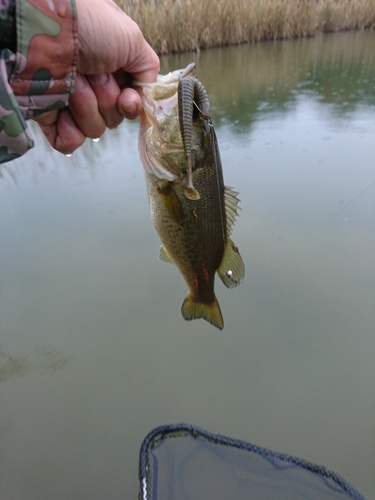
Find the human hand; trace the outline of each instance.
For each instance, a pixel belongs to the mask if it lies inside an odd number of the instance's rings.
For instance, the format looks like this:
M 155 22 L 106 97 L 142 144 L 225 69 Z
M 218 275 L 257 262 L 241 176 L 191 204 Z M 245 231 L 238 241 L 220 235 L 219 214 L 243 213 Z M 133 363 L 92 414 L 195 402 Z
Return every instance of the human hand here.
M 47 139 L 56 150 L 65 154 L 71 153 L 83 143 L 86 137 L 97 138 L 103 134 L 106 128 L 116 128 L 125 118 L 134 119 L 140 114 L 142 107 L 141 99 L 137 91 L 129 87 L 132 79 L 151 83 L 155 81 L 159 70 L 159 59 L 145 40 L 138 26 L 111 0 L 77 0 L 79 49 L 75 90 L 69 97 L 68 108 L 46 112 L 35 118 Z

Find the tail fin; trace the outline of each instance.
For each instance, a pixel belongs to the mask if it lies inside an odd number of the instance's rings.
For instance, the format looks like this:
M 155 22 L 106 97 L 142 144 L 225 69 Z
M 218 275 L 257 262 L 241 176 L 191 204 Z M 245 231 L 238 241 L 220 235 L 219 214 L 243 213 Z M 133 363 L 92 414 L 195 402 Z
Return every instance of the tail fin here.
M 224 325 L 223 319 L 219 304 L 216 298 L 209 304 L 198 302 L 193 301 L 189 295 L 185 299 L 182 305 L 181 310 L 184 319 L 190 321 L 190 320 L 202 318 L 221 330 L 223 329 Z

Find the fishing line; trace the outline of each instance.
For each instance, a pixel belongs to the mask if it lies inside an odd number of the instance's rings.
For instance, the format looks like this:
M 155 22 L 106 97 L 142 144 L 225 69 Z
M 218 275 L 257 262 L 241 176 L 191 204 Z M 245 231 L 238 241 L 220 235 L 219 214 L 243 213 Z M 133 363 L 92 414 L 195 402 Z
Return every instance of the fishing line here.
M 374 181 L 369 185 L 342 207 L 327 220 L 320 225 L 319 227 L 314 230 L 314 233 L 318 231 L 327 224 L 351 204 L 363 194 L 371 187 L 375 184 L 375 181 Z

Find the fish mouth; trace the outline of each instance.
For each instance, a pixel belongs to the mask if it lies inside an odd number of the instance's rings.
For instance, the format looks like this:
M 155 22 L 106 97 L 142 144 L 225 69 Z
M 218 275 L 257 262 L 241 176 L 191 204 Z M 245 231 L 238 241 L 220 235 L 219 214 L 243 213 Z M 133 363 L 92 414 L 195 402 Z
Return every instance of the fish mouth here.
M 160 114 L 172 114 L 175 106 L 177 105 L 178 87 L 180 80 L 188 76 L 195 76 L 195 69 L 196 65 L 193 61 L 184 68 L 176 70 L 164 75 L 159 74 L 155 83 L 148 83 L 134 80 L 133 85 L 138 91 L 142 99 L 143 111 L 143 118 L 149 126 L 153 125 L 157 125 L 157 116 Z
M 132 82 L 134 86 L 144 88 L 150 88 L 158 84 L 163 85 L 167 85 L 177 83 L 178 85 L 179 80 L 187 76 L 195 76 L 195 68 L 196 66 L 194 61 L 186 66 L 186 68 L 175 70 L 164 75 L 159 74 L 155 83 L 148 83 L 135 80 Z
M 184 78 L 188 76 L 195 76 L 195 68 L 196 66 L 194 62 L 192 62 L 186 66 L 186 68 L 176 70 L 165 75 L 158 75 L 157 82 L 158 83 L 166 83 L 164 84 L 173 83 L 178 83 L 181 78 Z
M 185 68 L 176 70 L 164 75 L 158 74 L 156 82 L 152 83 L 141 82 L 134 80 L 133 85 L 141 95 L 144 109 L 149 118 L 158 112 L 157 103 L 163 104 L 163 108 L 169 109 L 171 105 L 169 101 L 176 97 L 178 90 L 178 85 L 181 79 L 190 76 L 195 76 L 195 64 L 194 62 L 187 65 Z

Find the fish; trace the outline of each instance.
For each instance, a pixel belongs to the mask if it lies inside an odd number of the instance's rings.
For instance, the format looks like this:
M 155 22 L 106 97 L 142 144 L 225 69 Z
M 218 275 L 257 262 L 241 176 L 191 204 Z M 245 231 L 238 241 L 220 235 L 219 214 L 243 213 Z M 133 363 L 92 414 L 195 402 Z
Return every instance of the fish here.
M 182 316 L 186 321 L 202 318 L 221 330 L 224 326 L 222 312 L 214 291 L 214 280 L 217 273 L 227 288 L 237 287 L 243 280 L 245 267 L 237 246 L 232 242 L 231 235 L 239 207 L 238 192 L 224 185 L 223 172 L 217 138 L 210 116 L 210 107 L 208 95 L 203 85 L 196 76 L 195 63 L 191 63 L 185 68 L 176 70 L 164 75 L 158 75 L 156 83 L 133 82 L 142 99 L 143 109 L 140 118 L 139 140 L 138 145 L 140 157 L 144 170 L 152 221 L 162 243 L 159 256 L 162 260 L 176 265 L 188 285 L 188 293 L 181 307 Z

